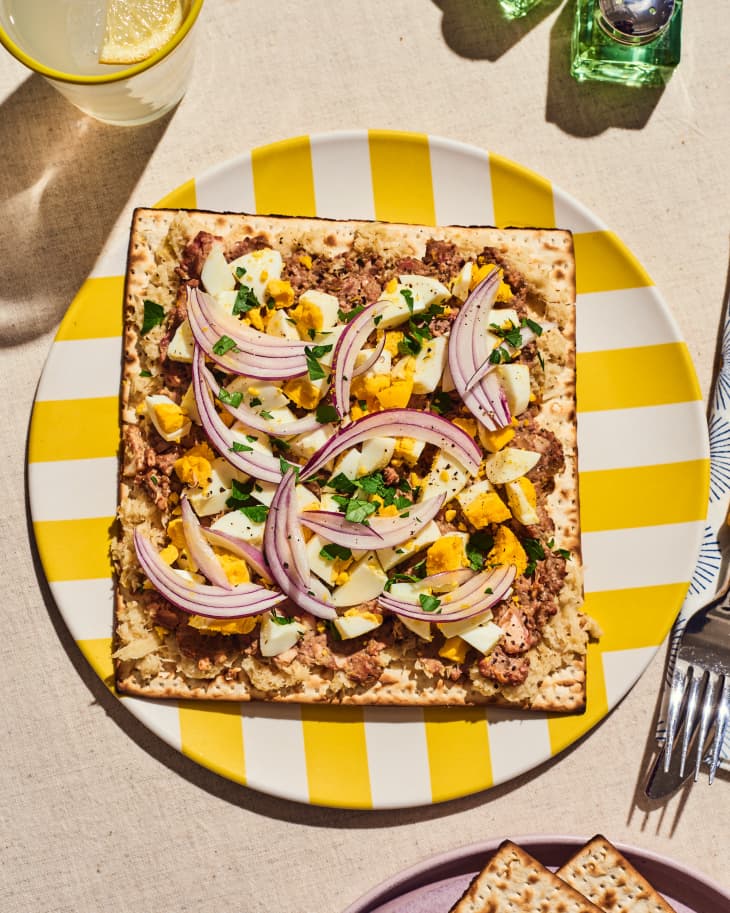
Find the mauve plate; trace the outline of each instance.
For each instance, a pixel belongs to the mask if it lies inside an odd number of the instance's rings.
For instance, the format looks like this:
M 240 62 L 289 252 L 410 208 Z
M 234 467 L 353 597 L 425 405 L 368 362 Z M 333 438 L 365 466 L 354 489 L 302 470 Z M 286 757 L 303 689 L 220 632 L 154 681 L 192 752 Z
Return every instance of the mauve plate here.
M 379 885 L 346 909 L 343 913 L 447 913 L 463 892 L 473 877 L 485 864 L 505 838 L 499 838 L 490 841 L 474 844 L 434 856 L 407 869 Z M 614 844 L 657 890 L 661 892 L 678 913 L 727 913 L 730 909 L 730 895 L 718 884 L 668 858 L 631 846 Z M 591 838 L 570 836 L 536 835 L 509 838 L 545 865 L 555 870 Z

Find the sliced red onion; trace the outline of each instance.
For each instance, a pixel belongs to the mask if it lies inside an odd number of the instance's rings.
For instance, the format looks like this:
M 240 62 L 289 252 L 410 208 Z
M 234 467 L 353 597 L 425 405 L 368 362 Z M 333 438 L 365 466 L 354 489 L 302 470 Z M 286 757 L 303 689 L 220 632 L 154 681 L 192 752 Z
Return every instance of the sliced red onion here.
M 462 568 L 454 570 L 439 572 L 421 579 L 420 584 L 430 587 L 433 591 L 440 592 L 451 591 L 455 588 L 471 579 L 475 576 L 475 572 L 468 568 Z
M 370 549 L 393 548 L 416 535 L 420 527 L 431 521 L 437 514 L 444 502 L 446 495 L 442 494 L 423 502 L 405 507 L 401 513 L 409 512 L 409 517 L 384 517 L 372 516 L 368 518 L 368 526 L 346 520 L 344 514 L 326 511 L 305 511 L 300 516 L 301 523 L 331 541 L 350 549 Z
M 290 469 L 284 476 L 276 491 L 268 512 L 264 534 L 264 551 L 267 556 L 272 575 L 284 593 L 300 608 L 319 618 L 330 619 L 338 617 L 335 608 L 317 597 L 317 593 L 322 591 L 309 579 L 302 581 L 295 567 L 289 542 L 288 507 L 287 497 L 292 497 L 296 477 L 294 471 Z
M 372 526 L 346 520 L 344 515 L 338 512 L 322 511 L 304 511 L 299 518 L 301 524 L 329 541 L 350 549 L 361 550 L 376 549 L 386 547 L 383 538 Z
M 184 493 L 181 498 L 182 521 L 184 534 L 187 550 L 194 563 L 212 584 L 229 590 L 234 587 L 229 581 L 221 565 L 211 547 L 203 535 L 198 519 L 186 495 Z
M 232 534 L 210 528 L 201 527 L 206 539 L 212 544 L 224 548 L 233 554 L 245 560 L 254 571 L 268 583 L 274 583 L 271 573 L 263 553 L 257 548 L 245 540 Z
M 279 437 L 288 437 L 309 432 L 320 428 L 321 424 L 314 414 L 293 421 L 277 423 L 263 418 L 256 412 L 242 403 L 235 407 L 221 400 L 221 405 L 235 418 L 252 430 L 259 431 Z M 205 366 L 203 359 L 197 359 L 193 365 L 193 371 L 201 373 L 203 382 L 217 399 L 221 389 L 212 372 Z
M 354 368 L 352 376 L 357 377 L 369 370 L 377 361 L 382 353 L 385 346 L 386 339 L 385 334 L 383 334 L 377 344 L 372 354 L 360 365 Z
M 230 373 L 248 376 L 259 379 L 284 379 L 296 377 L 307 373 L 306 356 L 301 352 L 290 353 L 278 347 L 268 348 L 262 344 L 246 342 L 230 337 L 236 345 L 221 355 L 215 350 L 223 334 L 220 327 L 206 322 L 197 308 L 189 307 L 188 318 L 194 340 L 210 358 Z M 265 339 L 270 338 L 263 334 L 259 334 Z M 190 303 L 195 299 L 189 297 Z
M 453 593 L 449 594 L 450 603 L 442 601 L 439 607 L 440 611 L 424 612 L 419 603 L 415 603 L 395 598 L 385 593 L 378 597 L 378 603 L 384 609 L 394 614 L 424 621 L 442 623 L 461 621 L 478 615 L 492 607 L 504 598 L 510 590 L 516 571 L 514 565 L 503 565 L 487 573 L 479 586 L 492 591 L 488 593 L 483 593 L 481 597 L 469 600 L 462 600 L 465 604 L 458 608 L 450 608 L 456 601 Z
M 319 448 L 303 467 L 300 478 L 304 481 L 314 475 L 339 454 L 364 440 L 374 436 L 410 437 L 430 443 L 450 453 L 472 476 L 477 473 L 482 456 L 480 448 L 467 433 L 447 419 L 433 413 L 409 409 L 395 408 L 367 415 L 341 429 Z
M 246 617 L 268 611 L 286 599 L 285 594 L 253 584 L 238 584 L 231 589 L 185 581 L 162 560 L 154 546 L 139 530 L 135 529 L 133 534 L 136 553 L 141 567 L 150 582 L 162 596 L 185 612 L 217 619 L 232 619 Z
M 264 333 L 242 322 L 237 318 L 222 311 L 212 297 L 198 288 L 188 288 L 188 308 L 204 319 L 200 323 L 222 330 L 218 335 L 228 335 L 248 351 L 253 353 L 272 348 L 281 349 L 283 354 L 303 354 L 308 343 L 304 341 L 290 340 Z
M 387 302 L 378 301 L 368 306 L 348 323 L 339 337 L 334 352 L 332 364 L 333 386 L 333 404 L 340 417 L 344 417 L 349 411 L 349 402 L 351 381 L 354 374 L 356 359 L 369 335 L 375 330 L 374 318 L 387 306 Z
M 281 499 L 281 510 L 284 512 L 288 546 L 291 553 L 294 565 L 302 583 L 307 583 L 311 576 L 309 561 L 306 549 L 306 545 L 298 518 L 299 513 L 296 492 L 296 474 L 290 469 L 292 481 L 287 484 Z
M 237 469 L 258 479 L 278 483 L 282 477 L 280 461 L 272 455 L 253 450 L 238 451 L 234 449 L 234 444 L 249 447 L 248 443 L 238 437 L 235 432 L 228 428 L 220 418 L 213 404 L 210 392 L 204 384 L 200 364 L 204 358 L 203 352 L 196 344 L 193 359 L 193 392 L 201 423 L 211 443 L 220 454 Z
M 495 375 L 485 365 L 491 354 L 488 350 L 486 321 L 490 312 L 499 282 L 498 270 L 493 270 L 474 290 L 461 308 L 452 326 L 449 341 L 448 355 L 450 372 L 455 386 L 464 403 L 480 423 L 488 430 L 495 430 L 510 424 L 511 418 L 504 394 Z M 485 374 L 470 387 L 469 383 L 479 369 Z

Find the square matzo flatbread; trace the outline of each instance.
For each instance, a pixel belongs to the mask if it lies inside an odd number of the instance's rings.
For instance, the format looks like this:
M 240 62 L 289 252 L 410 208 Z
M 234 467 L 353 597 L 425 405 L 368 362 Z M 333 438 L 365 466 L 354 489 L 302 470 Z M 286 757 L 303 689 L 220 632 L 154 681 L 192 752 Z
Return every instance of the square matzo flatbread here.
M 113 554 L 116 572 L 115 666 L 118 691 L 155 697 L 410 705 L 492 704 L 541 710 L 580 711 L 585 704 L 585 656 L 592 625 L 583 613 L 576 453 L 574 260 L 571 233 L 558 230 L 420 226 L 143 208 L 134 214 L 125 294 L 119 507 Z M 481 282 L 491 297 L 477 309 L 471 293 Z

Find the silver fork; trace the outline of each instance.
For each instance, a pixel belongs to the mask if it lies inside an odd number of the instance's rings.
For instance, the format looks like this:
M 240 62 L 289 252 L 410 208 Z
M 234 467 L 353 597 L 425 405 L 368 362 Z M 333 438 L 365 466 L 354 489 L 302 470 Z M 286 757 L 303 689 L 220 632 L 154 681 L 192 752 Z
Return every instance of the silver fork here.
M 725 593 L 689 619 L 680 639 L 673 673 L 669 700 L 666 743 L 664 755 L 664 772 L 668 772 L 673 753 L 681 737 L 680 778 L 684 775 L 690 748 L 694 750 L 694 781 L 698 780 L 708 738 L 714 728 L 714 737 L 709 755 L 709 784 L 713 781 L 719 765 L 730 716 L 730 594 Z

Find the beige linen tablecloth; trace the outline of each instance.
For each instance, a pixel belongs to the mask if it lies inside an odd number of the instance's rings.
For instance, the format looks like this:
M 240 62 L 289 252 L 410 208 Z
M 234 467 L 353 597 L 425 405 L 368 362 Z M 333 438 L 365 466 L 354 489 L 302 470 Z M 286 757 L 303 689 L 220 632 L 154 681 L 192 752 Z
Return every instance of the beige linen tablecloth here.
M 432 854 L 486 838 L 535 833 L 596 834 L 665 854 L 727 884 L 730 784 L 723 778 L 709 789 L 705 782 L 663 804 L 644 801 L 641 785 L 664 661 L 662 649 L 627 698 L 589 735 L 551 763 L 488 792 L 435 807 L 391 812 L 350 812 L 300 806 L 259 794 L 218 777 L 164 746 L 114 701 L 80 656 L 52 602 L 44 598 L 29 533 L 24 474 L 27 431 L 34 392 L 53 334 L 74 294 L 107 244 L 124 236 L 133 206 L 152 203 L 188 177 L 249 148 L 287 136 L 335 129 L 372 127 L 426 132 L 462 140 L 522 162 L 573 193 L 622 237 L 660 287 L 687 340 L 705 397 L 709 388 L 728 262 L 730 197 L 727 176 L 730 28 L 713 0 L 685 4 L 683 63 L 664 91 L 576 85 L 567 74 L 572 4 L 549 1 L 523 23 L 504 23 L 493 0 L 384 0 L 321 2 L 207 0 L 199 27 L 195 78 L 187 95 L 173 115 L 148 127 L 116 130 L 82 116 L 6 54 L 0 55 L 0 336 L 4 393 L 0 399 L 0 521 L 4 590 L 0 615 L 2 726 L 0 742 L 0 908 L 6 913 L 46 911 L 260 911 L 336 913 L 383 878 Z

